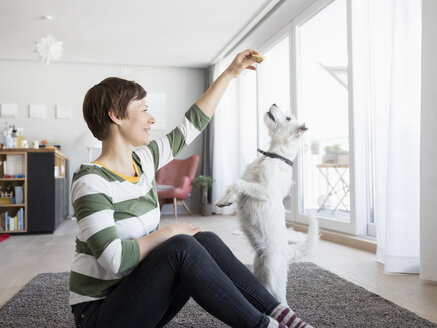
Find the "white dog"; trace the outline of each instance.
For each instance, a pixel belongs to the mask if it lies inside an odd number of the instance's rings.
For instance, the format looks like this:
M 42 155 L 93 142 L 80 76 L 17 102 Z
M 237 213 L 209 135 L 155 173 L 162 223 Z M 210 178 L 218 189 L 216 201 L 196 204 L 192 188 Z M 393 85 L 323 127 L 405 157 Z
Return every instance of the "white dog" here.
M 289 264 L 302 256 L 309 255 L 319 236 L 317 219 L 310 215 L 310 225 L 306 239 L 290 245 L 288 244 L 289 234 L 285 224 L 285 212 L 282 201 L 289 192 L 292 182 L 292 160 L 296 157 L 301 137 L 307 129 L 305 124 L 298 123 L 295 119 L 284 115 L 277 105 L 273 104 L 265 115 L 264 120 L 269 132 L 271 139 L 269 150 L 265 152 L 258 150 L 265 156 L 249 164 L 242 176 L 226 190 L 225 195 L 215 204 L 220 207 L 228 206 L 237 201 L 240 223 L 243 230 L 256 252 L 254 262 L 254 273 L 263 284 L 281 303 L 286 304 L 286 289 Z

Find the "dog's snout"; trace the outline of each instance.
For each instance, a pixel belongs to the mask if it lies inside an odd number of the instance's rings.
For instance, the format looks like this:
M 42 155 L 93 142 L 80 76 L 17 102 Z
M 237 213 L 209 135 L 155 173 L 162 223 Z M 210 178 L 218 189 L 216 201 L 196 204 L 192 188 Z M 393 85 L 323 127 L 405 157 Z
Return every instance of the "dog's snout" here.
M 267 114 L 272 121 L 276 123 L 276 122 L 274 115 L 270 112 L 272 111 L 268 111 Z
M 279 107 L 274 103 L 273 102 L 272 107 Z

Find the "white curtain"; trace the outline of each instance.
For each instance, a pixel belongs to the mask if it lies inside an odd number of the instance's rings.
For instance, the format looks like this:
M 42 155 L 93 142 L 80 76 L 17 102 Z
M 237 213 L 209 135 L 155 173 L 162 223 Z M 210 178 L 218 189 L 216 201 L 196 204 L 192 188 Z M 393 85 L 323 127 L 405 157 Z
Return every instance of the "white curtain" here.
M 237 162 L 238 158 L 238 137 L 237 126 L 238 122 L 237 109 L 237 94 L 235 81 L 232 81 L 218 105 L 214 115 L 214 124 L 213 161 L 213 173 L 214 183 L 212 187 L 212 203 L 215 204 L 217 200 L 223 196 L 226 189 L 238 176 L 239 167 Z M 223 72 L 230 62 L 229 58 L 224 58 L 217 63 L 214 67 L 214 80 Z M 220 214 L 232 214 L 235 209 L 234 205 L 222 208 L 215 207 L 214 212 Z
M 368 42 L 369 46 L 369 77 L 370 105 L 373 113 L 375 158 L 375 217 L 377 228 L 377 259 L 383 263 L 386 272 L 419 273 L 420 253 L 419 233 L 420 205 L 420 152 L 421 64 L 421 0 L 368 0 L 369 36 Z
M 212 187 L 212 202 L 213 204 L 224 195 L 225 189 L 240 177 L 248 163 L 252 161 L 256 156 L 256 145 L 257 141 L 256 134 L 256 77 L 255 72 L 251 71 L 241 73 L 240 76 L 232 81 L 220 102 L 214 114 L 214 133 L 213 150 L 213 173 L 214 183 Z M 234 57 L 231 55 L 218 62 L 214 67 L 214 80 L 225 70 Z M 234 205 L 222 208 L 214 207 L 214 212 L 218 214 L 233 214 L 236 208 L 234 203 Z

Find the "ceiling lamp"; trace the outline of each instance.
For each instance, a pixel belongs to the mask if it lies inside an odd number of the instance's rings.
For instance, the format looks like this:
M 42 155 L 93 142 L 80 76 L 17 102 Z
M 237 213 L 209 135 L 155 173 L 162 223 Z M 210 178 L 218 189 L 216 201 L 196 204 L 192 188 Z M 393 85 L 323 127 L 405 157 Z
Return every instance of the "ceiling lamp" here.
M 41 62 L 47 65 L 52 61 L 56 61 L 60 59 L 62 55 L 64 50 L 63 45 L 62 47 L 63 42 L 57 40 L 51 35 L 46 36 L 48 37 L 43 38 L 38 42 L 36 44 L 35 52 L 39 55 Z

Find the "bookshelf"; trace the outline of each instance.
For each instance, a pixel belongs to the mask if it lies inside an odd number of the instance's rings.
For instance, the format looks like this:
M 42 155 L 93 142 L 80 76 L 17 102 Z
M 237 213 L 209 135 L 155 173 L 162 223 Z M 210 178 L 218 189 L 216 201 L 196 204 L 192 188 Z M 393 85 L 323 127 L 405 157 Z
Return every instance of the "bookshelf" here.
M 68 171 L 68 157 L 56 149 L 0 149 L 0 233 L 20 234 L 25 233 L 52 233 L 56 228 L 68 215 L 68 194 L 69 190 Z
M 0 151 L 0 233 L 23 233 L 27 232 L 27 211 L 26 207 L 27 185 L 27 180 L 25 172 L 27 171 L 27 152 L 18 152 L 20 151 L 10 152 Z M 21 189 L 21 196 L 17 197 L 18 189 Z

